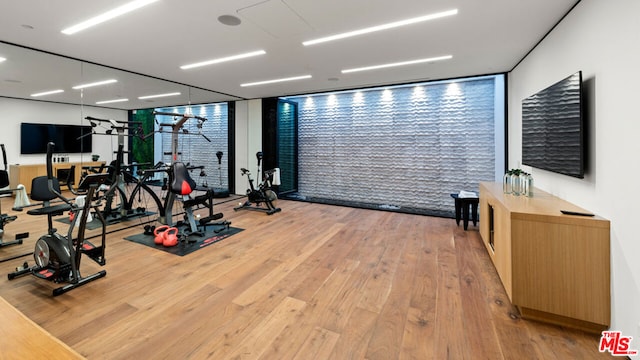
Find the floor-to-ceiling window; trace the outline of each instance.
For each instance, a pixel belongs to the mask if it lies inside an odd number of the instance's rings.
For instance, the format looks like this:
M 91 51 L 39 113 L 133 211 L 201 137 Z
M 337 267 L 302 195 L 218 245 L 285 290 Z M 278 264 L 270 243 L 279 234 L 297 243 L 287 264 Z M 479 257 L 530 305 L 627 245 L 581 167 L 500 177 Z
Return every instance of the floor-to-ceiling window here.
M 497 174 L 504 173 L 504 75 L 497 75 L 424 83 L 290 97 L 285 98 L 298 104 L 298 197 L 312 200 L 449 216 L 454 208 L 449 194 L 462 190 L 477 191 L 479 181 L 495 181 Z

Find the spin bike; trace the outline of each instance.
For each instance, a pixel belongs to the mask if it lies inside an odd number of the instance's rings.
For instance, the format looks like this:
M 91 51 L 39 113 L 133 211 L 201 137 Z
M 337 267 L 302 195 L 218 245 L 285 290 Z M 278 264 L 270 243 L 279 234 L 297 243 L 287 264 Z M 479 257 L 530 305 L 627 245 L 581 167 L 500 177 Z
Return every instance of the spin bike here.
M 242 175 L 246 175 L 249 183 L 249 188 L 246 192 L 248 199 L 245 203 L 233 208 L 236 211 L 243 209 L 259 211 L 265 212 L 267 215 L 271 215 L 282 210 L 273 204 L 273 201 L 277 200 L 277 195 L 271 188 L 271 182 L 276 169 L 268 170 L 263 172 L 263 180 L 256 189 L 254 186 L 254 181 L 251 177 L 250 171 L 245 168 L 241 168 Z M 260 151 L 256 153 L 258 169 L 258 178 L 260 175 L 260 165 L 264 154 Z M 263 202 L 267 208 L 259 207 Z M 251 205 L 255 202 L 255 206 Z
M 47 175 L 34 178 L 32 182 L 32 198 L 39 201 L 43 201 L 43 207 L 30 210 L 26 214 L 33 215 L 47 215 L 48 231 L 36 241 L 34 252 L 35 265 L 30 267 L 26 262 L 14 272 L 7 275 L 9 280 L 27 274 L 31 274 L 39 278 L 57 283 L 65 282 L 68 284 L 53 290 L 53 296 L 57 296 L 97 279 L 106 276 L 105 270 L 83 277 L 80 272 L 81 260 L 83 253 L 103 267 L 106 263 L 105 254 L 106 223 L 100 212 L 96 212 L 98 218 L 102 224 L 101 245 L 97 247 L 85 239 L 85 234 L 87 219 L 90 212 L 100 206 L 94 195 L 97 187 L 109 180 L 107 174 L 93 174 L 86 176 L 78 186 L 78 190 L 84 194 L 84 205 L 80 205 L 80 197 L 73 203 L 61 194 L 58 180 L 52 176 L 52 155 L 55 144 L 50 142 L 47 146 L 47 156 L 46 161 Z M 70 210 L 74 211 L 77 215 L 72 219 L 66 236 L 59 233 L 53 226 L 53 217 L 61 215 Z M 55 199 L 63 200 L 61 205 L 51 205 L 50 201 Z M 78 226 L 77 237 L 73 238 L 75 226 Z
M 164 222 L 164 209 L 161 201 L 154 190 L 146 184 L 147 177 L 137 177 L 126 169 L 131 167 L 124 164 L 124 154 L 125 136 L 137 136 L 143 139 L 141 122 L 129 122 L 107 119 L 102 119 L 88 116 L 84 118 L 89 121 L 94 129 L 105 124 L 109 127 L 104 133 L 92 132 L 93 135 L 100 135 L 117 136 L 118 148 L 116 152 L 116 159 L 105 169 L 110 175 L 110 181 L 99 190 L 104 189 L 105 204 L 102 210 L 103 216 L 110 221 L 124 220 L 134 217 L 146 216 L 151 211 L 158 211 L 158 221 Z M 102 168 L 96 172 L 103 172 Z

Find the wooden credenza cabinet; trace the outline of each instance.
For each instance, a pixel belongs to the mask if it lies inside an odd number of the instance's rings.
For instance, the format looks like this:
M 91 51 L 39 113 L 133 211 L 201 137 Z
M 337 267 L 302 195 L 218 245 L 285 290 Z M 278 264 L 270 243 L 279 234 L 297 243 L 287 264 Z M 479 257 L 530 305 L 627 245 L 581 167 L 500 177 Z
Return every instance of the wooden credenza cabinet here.
M 12 164 L 9 166 L 10 188 L 16 188 L 19 184 L 23 184 L 28 194 L 31 192 L 31 183 L 33 178 L 47 175 L 45 164 L 26 164 L 24 165 Z M 104 162 L 61 162 L 59 163 L 53 163 L 52 167 L 54 178 L 62 174 L 61 170 L 69 170 L 75 164 L 74 183 L 78 185 L 83 166 L 91 166 L 98 167 L 104 164 Z
M 523 318 L 548 322 L 598 333 L 610 326 L 610 224 L 608 220 L 598 217 L 563 215 L 560 210 L 587 211 L 536 188 L 533 197 L 516 196 L 504 194 L 500 183 L 480 183 L 480 234 L 510 300 L 519 310 Z

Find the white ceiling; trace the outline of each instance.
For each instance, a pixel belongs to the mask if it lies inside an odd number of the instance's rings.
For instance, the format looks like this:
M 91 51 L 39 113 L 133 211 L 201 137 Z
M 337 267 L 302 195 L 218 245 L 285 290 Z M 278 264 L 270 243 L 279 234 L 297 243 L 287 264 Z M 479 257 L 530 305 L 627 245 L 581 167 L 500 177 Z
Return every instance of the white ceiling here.
M 102 105 L 111 108 L 132 109 L 279 96 L 506 72 L 512 69 L 579 0 L 222 0 L 162 0 L 128 14 L 73 35 L 62 34 L 61 30 L 125 3 L 129 0 L 24 0 L 16 1 L 2 0 L 0 4 L 0 42 L 0 56 L 8 59 L 0 64 L 0 96 L 27 98 L 33 93 L 60 88 L 66 92 L 46 97 L 41 100 L 94 105 L 95 101 L 121 97 L 129 98 L 130 102 Z M 458 15 L 376 33 L 305 47 L 303 41 L 456 8 Z M 348 74 L 340 73 L 343 69 L 412 60 L 452 54 L 452 60 Z M 267 53 L 261 56 L 188 70 L 179 69 L 181 65 L 254 51 L 262 49 Z M 310 74 L 311 79 L 252 87 L 240 87 L 244 83 Z M 80 91 L 70 89 L 75 85 L 106 78 L 117 78 L 119 83 Z M 138 101 L 137 96 L 180 91 L 181 97 Z M 235 15 L 243 21 L 239 26 L 224 26 L 216 19 L 222 15 Z M 36 52 L 30 49 L 38 49 L 49 53 Z

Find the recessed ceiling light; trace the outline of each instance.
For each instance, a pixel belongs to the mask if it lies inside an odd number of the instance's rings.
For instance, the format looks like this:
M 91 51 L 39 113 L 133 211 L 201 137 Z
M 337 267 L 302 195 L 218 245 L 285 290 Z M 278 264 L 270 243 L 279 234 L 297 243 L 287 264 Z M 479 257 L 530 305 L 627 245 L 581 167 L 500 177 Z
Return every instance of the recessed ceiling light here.
M 458 10 L 456 9 L 435 13 L 413 18 L 375 26 L 357 30 L 334 35 L 316 39 L 303 42 L 302 44 L 306 46 L 351 37 L 365 34 L 399 27 L 436 19 L 457 14 Z
M 94 104 L 96 104 L 100 105 L 101 104 L 107 104 L 111 103 L 126 102 L 130 100 L 126 98 L 121 98 L 119 99 L 115 99 L 109 100 L 99 101 Z
M 242 54 L 225 57 L 206 61 L 201 62 L 187 65 L 180 66 L 180 68 L 184 70 L 203 66 L 215 64 L 225 62 L 242 59 L 250 57 L 263 55 L 267 53 L 263 50 L 256 51 Z
M 170 93 L 158 94 L 153 95 L 141 96 L 137 98 L 141 100 L 148 99 L 163 97 L 174 96 L 181 95 L 181 93 L 179 92 L 174 92 Z
M 452 57 L 450 54 L 445 56 L 436 57 L 414 60 L 407 61 L 385 64 L 377 65 L 357 68 L 347 69 L 340 71 L 343 73 L 348 73 L 386 68 L 417 64 L 421 63 L 425 63 L 438 61 L 451 59 Z
M 300 80 L 304 79 L 308 79 L 312 77 L 311 75 L 305 75 L 301 76 L 291 77 L 262 81 L 249 83 L 245 83 L 240 85 L 242 87 L 247 87 L 252 86 L 269 84 L 281 82 Z
M 107 80 L 90 83 L 74 86 L 71 88 L 77 90 L 79 89 L 83 89 L 85 88 L 97 86 L 109 84 L 117 82 L 118 81 L 114 79 L 111 79 Z
M 240 24 L 241 24 L 241 19 L 235 16 L 231 15 L 222 15 L 217 18 L 219 22 L 225 25 L 230 26 L 236 26 Z
M 2 57 L 0 57 L 0 62 L 3 62 L 7 60 L 6 58 Z
M 34 97 L 38 97 L 43 96 L 55 94 L 64 92 L 64 90 L 60 89 L 56 89 L 58 90 L 54 90 L 37 93 L 31 94 L 30 96 Z
M 67 28 L 62 30 L 61 32 L 67 35 L 71 35 L 75 33 L 88 28 L 94 26 L 142 7 L 158 1 L 159 0 L 135 0 L 96 16 L 80 23 Z

